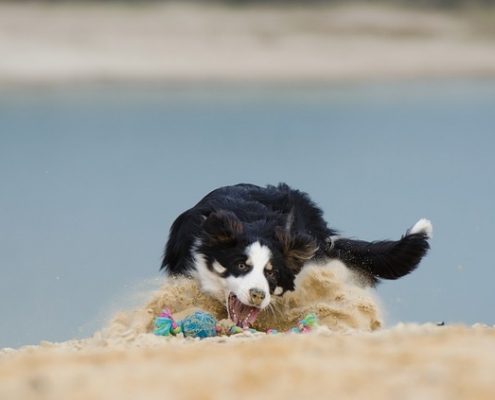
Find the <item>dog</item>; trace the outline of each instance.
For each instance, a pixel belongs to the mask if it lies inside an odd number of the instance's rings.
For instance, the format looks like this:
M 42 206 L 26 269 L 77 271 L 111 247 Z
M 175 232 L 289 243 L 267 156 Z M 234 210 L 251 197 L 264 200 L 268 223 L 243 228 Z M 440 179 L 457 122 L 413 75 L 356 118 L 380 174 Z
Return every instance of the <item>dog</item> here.
M 253 324 L 258 313 L 269 305 L 273 296 L 282 296 L 285 292 L 295 290 L 294 279 L 308 262 L 322 263 L 332 260 L 339 260 L 358 275 L 365 285 L 374 286 L 382 279 L 394 280 L 413 272 L 429 249 L 428 239 L 432 236 L 432 223 L 426 219 L 421 219 L 415 224 L 397 241 L 379 241 L 369 242 L 341 237 L 336 230 L 329 227 L 323 217 L 323 212 L 310 198 L 308 194 L 282 183 L 277 186 L 262 187 L 250 184 L 241 184 L 219 188 L 209 193 L 193 207 L 180 215 L 172 224 L 160 269 L 172 276 L 182 275 L 196 279 L 203 291 L 225 302 L 229 316 L 236 325 L 246 328 Z

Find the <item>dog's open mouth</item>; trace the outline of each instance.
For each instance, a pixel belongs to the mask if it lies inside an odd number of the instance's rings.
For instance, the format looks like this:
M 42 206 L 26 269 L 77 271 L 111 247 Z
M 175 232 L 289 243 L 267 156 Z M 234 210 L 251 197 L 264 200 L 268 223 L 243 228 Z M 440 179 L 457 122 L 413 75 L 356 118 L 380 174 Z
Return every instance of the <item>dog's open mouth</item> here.
M 245 328 L 249 328 L 251 324 L 253 324 L 256 319 L 260 309 L 256 307 L 252 307 L 244 304 L 239 300 L 235 294 L 230 293 L 228 297 L 227 306 L 230 319 L 238 326 Z

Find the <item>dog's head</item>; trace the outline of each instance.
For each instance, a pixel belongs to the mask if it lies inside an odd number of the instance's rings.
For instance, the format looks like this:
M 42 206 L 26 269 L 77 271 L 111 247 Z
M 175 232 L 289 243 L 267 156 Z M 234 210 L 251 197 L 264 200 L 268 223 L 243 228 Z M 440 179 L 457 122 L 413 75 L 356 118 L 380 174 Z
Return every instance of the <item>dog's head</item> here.
M 273 296 L 281 295 L 286 291 L 294 289 L 294 279 L 306 261 L 312 258 L 316 250 L 316 243 L 310 236 L 300 233 L 293 233 L 282 227 L 267 221 L 257 221 L 250 223 L 242 223 L 233 212 L 226 211 L 217 211 L 209 215 L 204 221 L 202 232 L 196 252 L 196 262 L 201 265 L 196 274 L 204 291 L 225 298 L 229 315 L 236 324 L 246 327 L 253 323 L 259 311 L 268 306 Z

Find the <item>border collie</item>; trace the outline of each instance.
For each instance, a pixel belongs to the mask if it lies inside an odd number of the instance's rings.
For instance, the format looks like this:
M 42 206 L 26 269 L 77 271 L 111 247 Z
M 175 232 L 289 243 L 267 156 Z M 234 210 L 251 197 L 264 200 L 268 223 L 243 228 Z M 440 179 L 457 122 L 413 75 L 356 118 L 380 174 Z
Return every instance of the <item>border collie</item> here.
M 430 221 L 422 218 L 397 241 L 382 241 L 368 242 L 340 237 L 335 229 L 329 228 L 322 216 L 322 212 L 306 193 L 291 188 L 287 185 L 261 187 L 250 184 L 239 184 L 219 188 L 206 195 L 199 203 L 179 216 L 171 227 L 161 269 L 172 276 L 183 275 L 195 278 L 204 292 L 224 301 L 230 318 L 239 326 L 248 327 L 254 322 L 259 311 L 269 306 L 272 296 L 281 296 L 284 292 L 294 290 L 294 279 L 308 261 L 321 262 L 336 259 L 360 275 L 362 281 L 372 286 L 382 279 L 397 279 L 413 271 L 429 248 L 428 240 L 431 236 L 432 228 Z

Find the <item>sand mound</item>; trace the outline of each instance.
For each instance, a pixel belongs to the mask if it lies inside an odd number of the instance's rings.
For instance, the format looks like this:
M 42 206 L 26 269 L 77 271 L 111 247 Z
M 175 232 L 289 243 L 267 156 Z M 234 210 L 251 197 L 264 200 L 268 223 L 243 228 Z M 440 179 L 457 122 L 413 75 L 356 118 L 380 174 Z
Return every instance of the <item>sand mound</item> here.
M 296 280 L 296 290 L 281 297 L 274 297 L 273 305 L 260 313 L 253 327 L 261 331 L 273 328 L 283 331 L 292 327 L 309 312 L 314 312 L 319 318 L 320 324 L 334 331 L 345 331 L 351 329 L 370 331 L 378 329 L 382 324 L 380 309 L 371 291 L 358 286 L 354 275 L 338 262 L 332 262 L 325 265 L 308 265 Z M 169 278 L 159 291 L 153 294 L 147 306 L 128 312 L 122 312 L 116 315 L 107 328 L 102 331 L 103 338 L 124 338 L 131 340 L 141 334 L 151 332 L 154 318 L 165 307 L 171 309 L 177 320 L 197 309 L 201 309 L 210 312 L 219 320 L 227 318 L 225 304 L 201 292 L 197 282 L 186 278 Z

